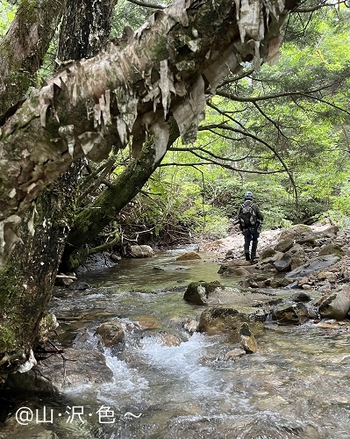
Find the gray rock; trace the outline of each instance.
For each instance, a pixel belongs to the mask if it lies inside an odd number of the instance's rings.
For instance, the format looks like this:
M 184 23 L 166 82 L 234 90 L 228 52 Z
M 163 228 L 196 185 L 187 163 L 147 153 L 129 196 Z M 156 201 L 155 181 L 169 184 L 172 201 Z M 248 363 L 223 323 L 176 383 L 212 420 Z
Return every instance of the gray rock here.
M 332 244 L 327 244 L 321 247 L 319 254 L 320 256 L 325 255 L 332 255 L 343 256 L 345 253 L 342 248 L 342 247 L 336 244 L 334 244 L 330 243 Z
M 80 281 L 74 281 L 67 287 L 71 290 L 83 290 L 90 289 L 91 287 L 88 283 Z
M 282 257 L 282 258 L 275 261 L 274 260 L 273 266 L 280 272 L 285 272 L 289 270 L 291 266 L 292 262 L 292 257 L 289 253 L 285 253 Z
M 336 256 L 330 255 L 324 255 L 326 256 L 317 257 L 310 260 L 310 261 L 295 269 L 286 275 L 287 278 L 292 279 L 300 278 L 308 276 L 318 270 L 323 269 L 332 265 L 336 263 L 340 258 Z
M 342 290 L 333 293 L 321 299 L 319 303 L 319 311 L 322 317 L 333 319 L 340 320 L 344 319 L 348 313 L 350 308 L 350 290 L 348 286 Z
M 209 282 L 193 282 L 189 284 L 185 292 L 183 297 L 185 301 L 193 303 L 197 305 L 207 305 L 208 303 L 209 295 L 214 292 L 217 288 L 222 287 L 218 281 L 207 283 Z
M 291 300 L 293 300 L 295 302 L 308 302 L 312 300 L 310 296 L 307 293 L 303 292 L 297 292 L 299 293 L 295 293 L 292 297 L 291 295 Z
M 152 248 L 150 246 L 146 245 L 132 245 L 131 247 L 130 245 L 129 254 L 130 256 L 136 258 L 146 258 L 154 256 L 154 252 Z
M 106 364 L 105 357 L 100 353 L 95 351 L 79 350 L 69 348 L 64 350 L 63 354 L 52 355 L 47 359 L 43 360 L 29 372 L 22 374 L 18 373 L 9 376 L 6 385 L 17 390 L 21 389 L 27 391 L 45 393 L 53 393 L 60 392 L 87 384 L 101 383 L 108 383 L 113 381 L 113 374 L 110 368 Z
M 274 250 L 280 252 L 286 252 L 291 249 L 294 243 L 294 239 L 290 238 L 286 238 L 286 239 L 280 241 L 275 245 Z
M 59 355 L 52 356 L 47 359 L 42 361 L 35 369 L 39 369 L 39 374 L 50 378 L 52 386 L 58 391 L 63 392 L 67 389 L 71 389 L 77 387 L 88 384 L 96 384 L 109 383 L 113 381 L 113 373 L 106 363 L 104 355 L 96 351 L 78 350 L 69 348 L 64 350 L 63 356 Z

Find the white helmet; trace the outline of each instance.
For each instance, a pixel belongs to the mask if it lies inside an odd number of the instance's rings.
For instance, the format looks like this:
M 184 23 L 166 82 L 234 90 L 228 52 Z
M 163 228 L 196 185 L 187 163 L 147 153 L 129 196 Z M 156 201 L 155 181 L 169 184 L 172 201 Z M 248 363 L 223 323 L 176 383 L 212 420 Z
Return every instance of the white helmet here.
M 251 191 L 247 191 L 245 194 L 245 199 L 248 200 L 252 200 L 253 198 L 253 193 Z

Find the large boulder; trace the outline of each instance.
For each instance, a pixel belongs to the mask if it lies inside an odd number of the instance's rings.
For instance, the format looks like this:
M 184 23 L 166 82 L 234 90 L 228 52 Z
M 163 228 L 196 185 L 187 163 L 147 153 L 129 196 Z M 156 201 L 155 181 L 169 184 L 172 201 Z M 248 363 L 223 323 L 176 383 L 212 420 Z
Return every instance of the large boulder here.
M 251 308 L 245 312 L 240 311 L 232 307 L 217 306 L 215 307 L 209 308 L 202 312 L 199 322 L 199 331 L 212 335 L 223 333 L 230 334 L 230 340 L 237 343 L 241 341 L 240 332 L 243 323 L 248 324 L 250 331 L 255 335 L 259 335 L 264 331 L 266 316 L 263 310 Z
M 101 353 L 96 351 L 82 350 L 78 350 L 67 348 L 63 354 L 52 355 L 48 358 L 42 361 L 30 371 L 24 374 L 15 374 L 9 375 L 6 386 L 18 390 L 20 389 L 33 392 L 42 392 L 47 393 L 60 392 L 64 393 L 65 391 L 80 387 L 84 385 L 110 383 L 113 381 L 113 373 L 106 363 L 105 356 Z
M 336 244 L 330 243 L 331 244 L 326 244 L 321 247 L 319 253 L 320 256 L 327 255 L 345 256 L 345 253 L 341 246 Z
M 314 244 L 316 239 L 317 239 L 317 235 L 312 231 L 311 227 L 306 225 L 300 224 L 287 229 L 283 230 L 279 238 L 279 242 L 286 240 L 291 240 L 296 243 L 303 244 Z
M 285 276 L 288 278 L 293 279 L 302 278 L 308 276 L 313 273 L 319 270 L 323 269 L 332 265 L 336 263 L 340 258 L 336 256 L 330 255 L 326 255 L 311 259 L 310 261 L 299 267 L 293 270 Z
M 323 298 L 318 302 L 319 310 L 321 317 L 334 319 L 339 320 L 344 319 L 347 315 L 349 311 L 350 307 L 350 288 L 347 287 L 343 289 L 335 292 Z

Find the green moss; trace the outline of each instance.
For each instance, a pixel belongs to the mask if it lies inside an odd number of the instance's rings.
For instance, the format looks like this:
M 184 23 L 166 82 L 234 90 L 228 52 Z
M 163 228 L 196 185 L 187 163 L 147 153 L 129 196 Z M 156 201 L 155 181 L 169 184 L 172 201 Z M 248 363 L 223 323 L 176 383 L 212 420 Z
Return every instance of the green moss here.
M 16 342 L 16 338 L 15 331 L 8 325 L 0 325 L 0 352 L 4 353 L 13 350 Z
M 16 295 L 18 294 L 18 280 L 21 276 L 18 267 L 6 265 L 0 269 L 0 308 L 4 310 L 10 303 L 14 303 Z
M 165 35 L 164 37 L 159 37 L 159 38 L 152 51 L 152 60 L 155 61 L 159 61 L 164 60 L 169 58 L 169 54 L 168 41 Z

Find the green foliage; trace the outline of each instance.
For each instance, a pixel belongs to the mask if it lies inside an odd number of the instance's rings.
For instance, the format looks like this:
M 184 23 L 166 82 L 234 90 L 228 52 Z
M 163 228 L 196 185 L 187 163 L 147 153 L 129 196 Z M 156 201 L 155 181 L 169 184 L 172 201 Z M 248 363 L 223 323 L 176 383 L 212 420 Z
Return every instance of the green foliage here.
M 179 143 L 165 158 L 164 165 L 150 184 L 153 200 L 158 191 L 156 204 L 163 207 L 154 216 L 159 234 L 164 224 L 180 224 L 194 234 L 212 238 L 225 235 L 237 212 L 246 191 L 251 189 L 265 217 L 264 228 L 286 227 L 294 223 L 310 223 L 326 216 L 344 225 L 350 215 L 349 159 L 349 141 L 347 133 L 350 124 L 348 108 L 350 60 L 349 39 L 349 10 L 342 6 L 338 8 L 322 8 L 314 13 L 310 22 L 306 16 L 288 22 L 286 43 L 282 48 L 280 62 L 273 67 L 263 66 L 260 71 L 226 83 L 218 91 L 218 95 L 211 99 L 197 142 L 186 149 Z M 221 91 L 234 96 L 233 100 L 219 95 Z M 253 98 L 259 98 L 256 102 L 248 100 Z M 262 99 L 270 95 L 274 99 Z
M 8 29 L 15 16 L 17 8 L 16 6 L 5 0 L 0 0 L 0 39 L 4 36 Z

